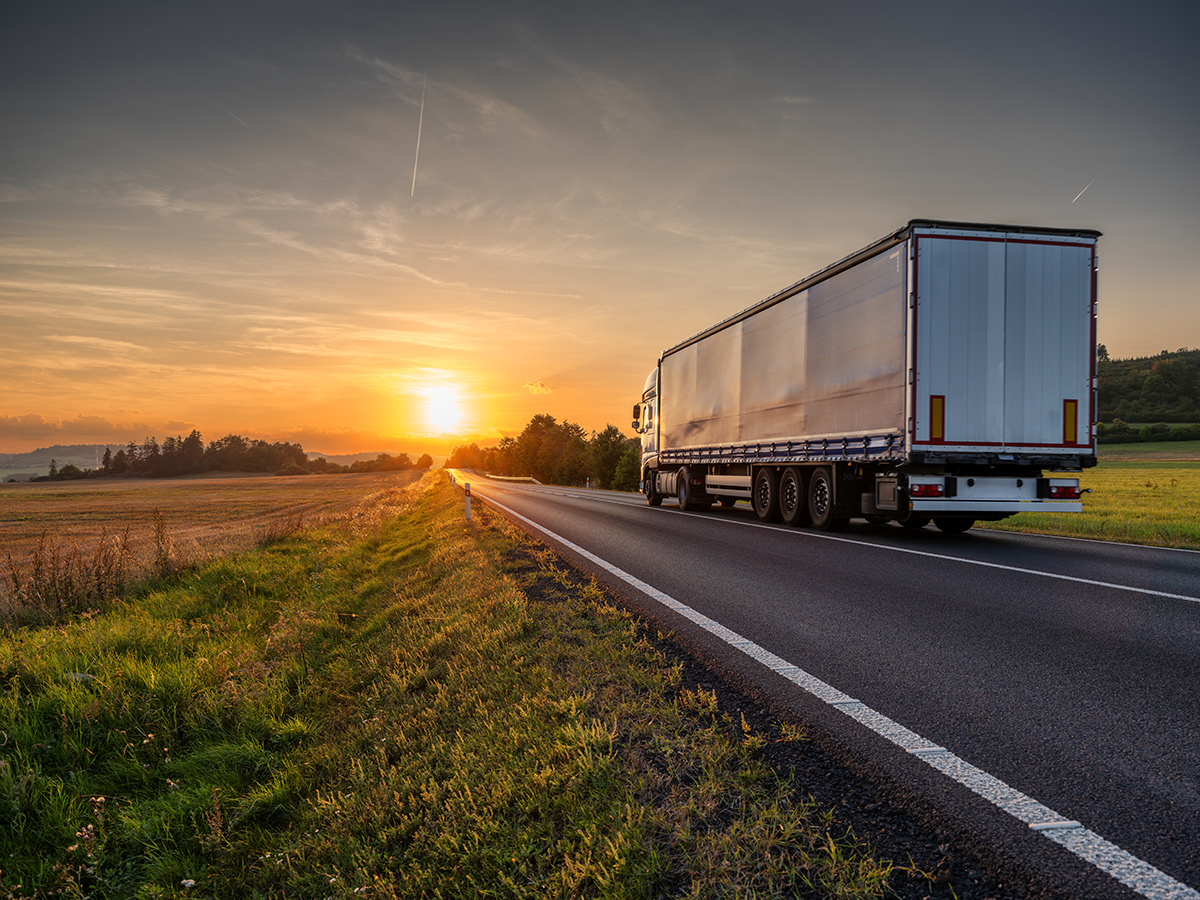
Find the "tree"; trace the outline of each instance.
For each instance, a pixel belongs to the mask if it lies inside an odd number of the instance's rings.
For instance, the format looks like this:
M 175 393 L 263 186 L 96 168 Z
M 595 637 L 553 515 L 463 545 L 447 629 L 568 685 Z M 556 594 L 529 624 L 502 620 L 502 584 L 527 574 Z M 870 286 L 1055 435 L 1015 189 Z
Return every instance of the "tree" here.
M 627 445 L 616 467 L 613 478 L 612 489 L 622 491 L 637 491 L 640 483 L 640 472 L 641 452 L 640 443 L 631 440 Z
M 461 468 L 481 470 L 484 468 L 485 454 L 476 443 L 456 447 L 442 468 Z
M 112 457 L 111 448 L 106 446 L 106 448 L 102 458 L 102 471 L 107 475 L 111 473 L 112 467 Z
M 49 477 L 52 478 L 56 477 L 58 474 L 58 469 L 56 459 L 52 458 L 49 469 Z
M 608 489 L 612 484 L 617 466 L 626 449 L 626 438 L 617 427 L 609 424 L 604 430 L 593 435 L 589 445 L 591 473 L 598 487 Z
M 420 469 L 428 469 L 432 467 L 433 459 L 428 453 L 420 455 L 415 465 L 415 468 Z
M 194 473 L 200 471 L 203 464 L 204 446 L 201 434 L 194 428 L 179 446 L 179 463 L 181 468 L 188 472 Z

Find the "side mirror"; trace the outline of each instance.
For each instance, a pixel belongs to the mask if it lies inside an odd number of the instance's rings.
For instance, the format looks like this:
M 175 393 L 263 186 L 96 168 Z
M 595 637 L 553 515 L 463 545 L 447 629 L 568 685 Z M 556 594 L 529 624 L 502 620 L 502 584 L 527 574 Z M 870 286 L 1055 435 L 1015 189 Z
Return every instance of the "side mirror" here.
M 636 433 L 640 433 L 641 429 L 641 425 L 640 421 L 642 413 L 641 410 L 641 404 L 634 404 L 632 415 L 633 419 L 632 428 Z

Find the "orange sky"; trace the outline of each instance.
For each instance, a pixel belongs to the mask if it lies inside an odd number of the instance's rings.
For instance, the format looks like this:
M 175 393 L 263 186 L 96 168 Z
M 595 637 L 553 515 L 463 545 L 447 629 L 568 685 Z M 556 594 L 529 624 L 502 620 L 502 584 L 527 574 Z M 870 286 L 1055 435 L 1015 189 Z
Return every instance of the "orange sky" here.
M 918 217 L 1101 229 L 1101 339 L 1115 357 L 1200 345 L 1196 276 L 1200 223 L 1195 9 L 1151 2 L 1132 21 L 1121 4 L 796 4 L 698 12 L 694 4 L 613 5 L 591 12 L 556 5 L 458 4 L 417 11 L 404 4 L 295 4 L 275 16 L 252 4 L 204 5 L 203 9 L 79 4 L 76 16 L 55 16 L 32 4 L 6 25 L 0 47 L 0 453 L 59 443 L 116 442 L 201 431 L 207 441 L 229 433 L 294 441 L 326 454 L 384 450 L 439 453 L 464 440 L 493 441 L 543 412 L 593 428 L 623 427 L 658 351 Z M 425 103 L 415 190 L 412 177 L 423 84 Z

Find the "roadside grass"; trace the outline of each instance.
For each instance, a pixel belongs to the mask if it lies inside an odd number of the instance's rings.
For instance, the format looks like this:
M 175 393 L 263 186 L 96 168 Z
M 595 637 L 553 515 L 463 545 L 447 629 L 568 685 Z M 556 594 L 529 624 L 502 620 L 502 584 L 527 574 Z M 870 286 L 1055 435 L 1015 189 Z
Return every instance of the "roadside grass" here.
M 379 495 L 377 505 L 395 516 L 368 528 L 355 519 L 275 536 L 260 548 L 136 586 L 130 596 L 48 628 L 6 628 L 0 650 L 0 894 L 15 898 L 50 896 L 157 897 L 676 897 L 882 896 L 893 869 L 759 760 L 769 742 L 803 740 L 795 728 L 761 733 L 721 712 L 712 693 L 683 686 L 680 671 L 628 614 L 608 604 L 603 590 L 558 567 L 553 556 L 484 506 L 468 524 L 444 475 L 432 474 L 418 484 Z
M 1080 474 L 1081 485 L 1094 491 L 1084 495 L 1083 513 L 1037 513 L 1019 514 L 1000 522 L 981 524 L 983 528 L 1091 538 L 1101 540 L 1193 549 L 1200 549 L 1200 461 L 1164 461 L 1137 459 L 1124 460 L 1104 459 L 1099 466 Z

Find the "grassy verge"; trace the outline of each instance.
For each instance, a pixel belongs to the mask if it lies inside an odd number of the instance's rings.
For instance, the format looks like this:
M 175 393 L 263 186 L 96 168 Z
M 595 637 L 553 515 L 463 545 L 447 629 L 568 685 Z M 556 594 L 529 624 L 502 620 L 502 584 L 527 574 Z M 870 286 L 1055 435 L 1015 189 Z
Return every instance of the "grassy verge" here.
M 793 730 L 763 735 L 719 712 L 714 695 L 682 687 L 680 672 L 594 584 L 582 587 L 522 533 L 481 509 L 470 524 L 444 480 L 434 477 L 378 499 L 401 514 L 364 534 L 344 524 L 297 532 L 252 552 L 203 565 L 56 628 L 8 630 L 0 652 L 0 896 L 435 897 L 880 896 L 891 871 L 758 759 L 768 742 L 801 740 Z
M 1014 531 L 1071 536 L 1181 548 L 1200 549 L 1200 461 L 1115 460 L 1107 459 L 1094 469 L 1088 470 L 1080 476 L 1082 486 L 1094 492 L 1085 496 L 1083 513 L 1040 513 L 1021 514 L 997 523 L 987 523 L 986 527 Z

